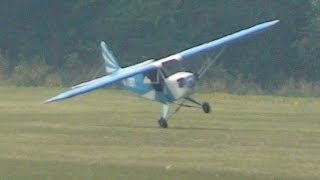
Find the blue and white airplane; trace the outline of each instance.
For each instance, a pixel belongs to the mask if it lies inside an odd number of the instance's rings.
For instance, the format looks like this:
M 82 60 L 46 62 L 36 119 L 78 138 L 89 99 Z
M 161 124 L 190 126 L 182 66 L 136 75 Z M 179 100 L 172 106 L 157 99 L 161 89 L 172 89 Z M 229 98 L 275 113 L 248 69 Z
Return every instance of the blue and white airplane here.
M 148 60 L 138 64 L 124 68 L 120 67 L 116 59 L 105 43 L 106 42 L 101 42 L 101 46 L 102 56 L 105 62 L 105 68 L 108 75 L 75 86 L 70 90 L 60 94 L 46 101 L 46 103 L 63 100 L 69 98 L 89 92 L 98 89 L 107 87 L 113 84 L 118 83 L 124 88 L 136 94 L 141 97 L 149 100 L 156 101 L 163 104 L 163 112 L 158 122 L 161 128 L 168 128 L 168 121 L 171 115 L 169 111 L 170 105 L 178 101 L 182 100 L 182 101 L 176 111 L 178 111 L 181 106 L 188 106 L 183 103 L 186 101 L 193 103 L 199 107 L 201 107 L 205 113 L 209 113 L 211 110 L 210 106 L 207 102 L 201 103 L 193 99 L 191 96 L 194 93 L 197 82 L 213 63 L 214 60 L 208 61 L 199 73 L 183 72 L 178 72 L 172 73 L 168 72 L 168 68 L 172 66 L 176 66 L 182 61 L 215 49 L 220 49 L 220 51 L 216 57 L 217 59 L 225 47 L 233 43 L 238 40 L 245 38 L 270 28 L 279 22 L 279 20 L 273 20 L 275 21 L 266 22 L 207 43 L 185 50 L 181 52 L 159 60 Z

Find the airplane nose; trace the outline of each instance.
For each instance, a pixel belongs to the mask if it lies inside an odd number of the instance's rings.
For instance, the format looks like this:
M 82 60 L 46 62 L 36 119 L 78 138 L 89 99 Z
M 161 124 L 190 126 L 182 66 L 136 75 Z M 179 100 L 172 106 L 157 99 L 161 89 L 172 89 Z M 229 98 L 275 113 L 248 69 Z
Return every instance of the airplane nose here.
M 190 88 L 194 88 L 196 84 L 195 78 L 192 76 L 186 79 L 186 86 Z
M 193 75 L 190 76 L 189 74 L 189 76 L 180 78 L 177 81 L 177 82 L 180 88 L 186 87 L 185 88 L 193 89 L 196 85 L 196 77 Z

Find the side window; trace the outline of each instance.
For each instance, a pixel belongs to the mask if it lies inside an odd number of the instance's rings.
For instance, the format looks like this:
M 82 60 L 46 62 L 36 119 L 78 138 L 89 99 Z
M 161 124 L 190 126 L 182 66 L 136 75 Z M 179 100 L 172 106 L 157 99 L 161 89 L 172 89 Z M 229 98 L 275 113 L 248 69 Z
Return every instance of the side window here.
M 162 63 L 163 68 L 162 66 L 162 68 L 164 72 L 164 73 L 166 76 L 167 77 L 177 72 L 181 71 L 182 68 L 181 67 L 180 61 L 176 60 L 177 59 L 173 59 Z
M 158 77 L 158 73 L 157 71 L 159 70 L 155 70 L 151 71 L 145 74 L 145 76 L 147 76 L 150 80 L 153 87 L 156 91 L 162 91 L 163 89 L 163 79 L 161 79 Z

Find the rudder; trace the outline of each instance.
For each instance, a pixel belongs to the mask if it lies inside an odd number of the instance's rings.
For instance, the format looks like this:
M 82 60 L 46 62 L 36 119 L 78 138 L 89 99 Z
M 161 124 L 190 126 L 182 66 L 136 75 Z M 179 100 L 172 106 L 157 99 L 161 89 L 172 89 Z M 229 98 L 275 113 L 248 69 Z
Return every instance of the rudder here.
M 103 40 L 101 43 L 101 48 L 102 56 L 105 62 L 105 68 L 107 73 L 112 73 L 120 69 L 121 69 L 121 68 L 118 63 L 116 59 L 112 53 L 108 48 L 105 42 Z

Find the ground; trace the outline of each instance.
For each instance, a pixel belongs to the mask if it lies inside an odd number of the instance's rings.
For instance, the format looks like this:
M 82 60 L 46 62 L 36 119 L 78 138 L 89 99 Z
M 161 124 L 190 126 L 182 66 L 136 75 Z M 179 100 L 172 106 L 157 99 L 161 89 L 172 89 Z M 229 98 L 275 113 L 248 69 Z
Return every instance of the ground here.
M 0 179 L 158 179 L 316 179 L 320 177 L 320 98 L 295 98 L 264 96 L 241 96 L 217 93 L 201 94 L 194 95 L 197 99 L 208 101 L 213 107 L 213 112 L 209 114 L 204 114 L 201 109 L 184 109 L 170 120 L 168 129 L 162 129 L 158 127 L 157 120 L 161 113 L 161 105 L 150 101 L 146 101 L 117 90 L 100 90 L 68 101 L 49 104 L 42 104 L 45 100 L 65 90 L 60 88 L 31 88 L 1 87 L 0 92 Z

